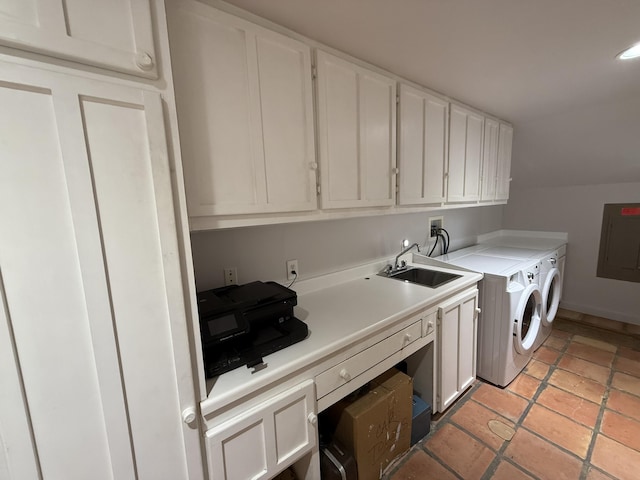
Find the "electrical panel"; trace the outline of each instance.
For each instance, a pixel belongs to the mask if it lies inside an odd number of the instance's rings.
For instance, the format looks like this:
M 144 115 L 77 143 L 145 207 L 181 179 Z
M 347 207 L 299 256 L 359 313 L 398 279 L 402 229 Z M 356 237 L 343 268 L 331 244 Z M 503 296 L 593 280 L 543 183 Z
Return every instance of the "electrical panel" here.
M 597 272 L 597 276 L 607 278 L 635 282 L 640 282 L 640 203 L 632 204 L 605 204 L 604 207 Z

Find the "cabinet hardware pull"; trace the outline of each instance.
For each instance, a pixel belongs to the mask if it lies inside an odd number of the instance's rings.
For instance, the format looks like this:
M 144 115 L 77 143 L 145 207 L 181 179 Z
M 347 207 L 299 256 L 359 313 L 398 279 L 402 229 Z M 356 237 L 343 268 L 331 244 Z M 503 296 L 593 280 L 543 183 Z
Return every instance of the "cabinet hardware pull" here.
M 317 415 L 313 413 L 310 413 L 307 418 L 309 423 L 312 425 L 316 425 L 317 421 Z
M 141 51 L 136 54 L 135 62 L 138 67 L 142 70 L 147 71 L 152 69 L 154 65 L 154 60 L 149 53 Z
M 343 380 L 348 381 L 351 379 L 351 375 L 349 373 L 346 369 L 342 369 L 339 373 L 339 375 Z
M 196 411 L 194 407 L 187 407 L 189 408 L 185 408 L 182 412 L 182 418 L 185 424 L 190 424 L 195 421 L 196 417 Z

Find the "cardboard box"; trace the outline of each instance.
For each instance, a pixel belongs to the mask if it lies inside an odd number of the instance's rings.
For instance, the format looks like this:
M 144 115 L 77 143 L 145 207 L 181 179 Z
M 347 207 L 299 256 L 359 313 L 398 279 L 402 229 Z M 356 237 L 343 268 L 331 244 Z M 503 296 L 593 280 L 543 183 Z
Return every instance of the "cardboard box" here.
M 379 479 L 387 466 L 396 458 L 404 453 L 410 448 L 411 432 L 413 385 L 412 378 L 396 370 L 392 369 L 371 382 L 371 388 L 369 392 L 355 399 L 342 400 L 329 409 L 328 415 L 335 426 L 334 436 L 348 449 L 352 452 L 356 460 L 358 472 L 358 478 L 362 480 Z
M 411 437 L 411 446 L 412 446 L 429 434 L 430 430 L 431 414 L 431 406 L 414 393 L 413 398 L 412 420 Z

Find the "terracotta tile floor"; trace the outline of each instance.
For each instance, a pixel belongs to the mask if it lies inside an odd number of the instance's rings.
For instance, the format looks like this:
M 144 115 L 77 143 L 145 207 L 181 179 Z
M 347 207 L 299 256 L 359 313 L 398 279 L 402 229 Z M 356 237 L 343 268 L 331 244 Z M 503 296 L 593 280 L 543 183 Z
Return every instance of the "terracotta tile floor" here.
M 522 373 L 507 388 L 499 388 L 479 380 L 447 411 L 433 418 L 430 434 L 393 465 L 384 480 L 463 479 L 494 479 L 515 480 L 522 479 L 563 480 L 640 479 L 640 339 L 558 319 L 551 335 Z

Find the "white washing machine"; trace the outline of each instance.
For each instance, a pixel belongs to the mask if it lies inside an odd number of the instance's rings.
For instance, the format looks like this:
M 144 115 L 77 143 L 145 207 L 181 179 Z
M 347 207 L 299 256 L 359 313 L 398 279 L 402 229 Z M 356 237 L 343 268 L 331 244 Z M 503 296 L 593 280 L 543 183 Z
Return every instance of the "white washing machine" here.
M 534 350 L 538 349 L 550 335 L 562 295 L 566 249 L 568 234 L 561 232 L 507 231 L 493 232 L 479 239 L 479 244 L 472 248 L 483 253 L 511 258 L 532 259 L 537 258 L 542 260 L 540 276 L 540 288 L 542 296 L 542 310 L 541 325 L 538 336 L 534 344 Z
M 481 310 L 478 323 L 478 346 L 477 375 L 494 384 L 505 387 L 520 373 L 531 359 L 541 323 L 542 309 L 542 297 L 539 286 L 540 259 L 526 260 L 485 255 L 481 252 L 462 254 L 455 252 L 453 254 L 441 256 L 438 260 L 483 273 L 484 277 L 479 286 L 480 293 L 479 302 Z

